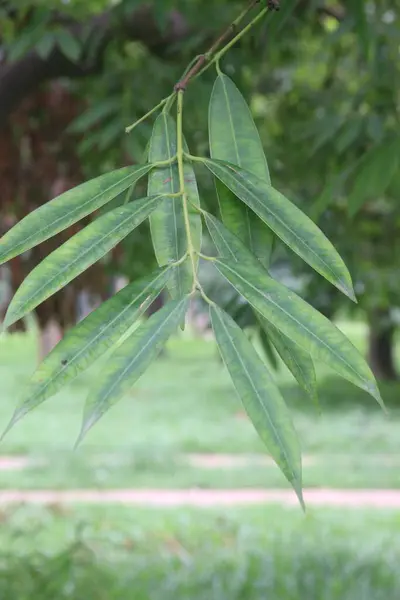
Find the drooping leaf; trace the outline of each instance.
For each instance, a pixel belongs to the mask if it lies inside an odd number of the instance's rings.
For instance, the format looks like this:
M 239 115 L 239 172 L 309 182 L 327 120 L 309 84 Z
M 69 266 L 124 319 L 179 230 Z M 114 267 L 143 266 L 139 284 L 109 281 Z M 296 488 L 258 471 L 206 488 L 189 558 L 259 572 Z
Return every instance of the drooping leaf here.
M 183 202 L 181 197 L 175 198 L 166 198 L 154 212 L 150 219 L 152 239 L 158 263 L 163 266 L 180 259 L 185 253 L 187 249 L 187 240 L 184 216 Z M 175 121 L 168 115 L 163 112 L 157 119 L 154 126 L 149 149 L 149 162 L 171 160 L 177 153 L 177 137 Z M 199 196 L 194 171 L 190 164 L 185 164 L 185 182 L 189 200 L 189 215 L 193 245 L 198 252 L 201 248 L 201 217 L 191 205 L 199 205 Z M 149 178 L 148 191 L 149 195 L 165 193 L 174 194 L 180 191 L 178 168 L 176 164 L 154 169 Z M 193 281 L 192 269 L 189 261 L 186 261 L 176 269 L 168 285 L 169 290 L 173 298 L 181 298 L 191 290 Z
M 230 231 L 227 227 L 211 214 L 203 212 L 203 214 L 208 231 L 220 257 L 231 259 L 238 262 L 244 252 L 247 258 L 253 255 L 251 253 L 240 239 Z
M 66 29 L 60 29 L 55 33 L 55 37 L 58 45 L 62 52 L 67 58 L 73 62 L 77 62 L 81 55 L 82 51 L 82 47 L 80 41 L 70 32 Z
M 101 258 L 142 222 L 146 219 L 161 201 L 161 196 L 155 196 L 139 200 L 109 212 L 92 223 L 74 236 L 47 257 L 35 268 L 31 272 L 22 283 L 9 306 L 4 322 L 5 329 L 30 312 L 37 306 L 60 289 Z
M 364 2 L 360 2 L 357 0 L 348 0 L 347 4 L 349 13 L 353 15 L 354 21 L 354 29 L 358 35 L 360 44 L 365 56 L 368 60 L 370 52 L 370 47 L 376 34 L 371 32 L 371 28 L 367 16 L 367 7 Z
M 358 138 L 362 133 L 365 122 L 363 118 L 356 114 L 357 115 L 352 115 L 351 119 L 346 121 L 338 135 L 336 137 L 335 142 L 335 146 L 339 154 L 341 154 L 347 150 L 351 145 L 355 143 Z
M 120 105 L 121 103 L 120 98 L 115 97 L 111 97 L 90 107 L 75 119 L 68 128 L 68 132 L 75 133 L 81 133 L 85 132 L 94 125 L 105 118 L 116 114 L 120 109 Z
M 264 329 L 260 326 L 259 332 L 259 336 L 262 348 L 265 355 L 269 363 L 276 372 L 278 368 L 278 364 L 277 355 L 275 349 L 268 335 Z
M 271 324 L 259 313 L 255 311 L 256 318 L 260 324 L 261 328 L 260 337 L 272 365 L 274 366 L 273 353 L 268 352 L 268 343 L 272 342 L 278 353 L 299 384 L 317 405 L 317 391 L 316 376 L 313 361 L 309 353 L 304 350 Z M 253 264 L 255 269 L 259 269 L 259 265 L 256 259 L 238 238 L 231 233 L 224 225 L 211 215 L 204 213 L 205 222 L 220 256 L 239 263 Z M 261 334 L 265 332 L 266 336 Z
M 223 160 L 242 167 L 268 183 L 271 183 L 267 161 L 263 149 L 260 137 L 249 108 L 243 96 L 232 80 L 227 76 L 222 74 L 217 77 L 212 93 L 209 109 L 209 125 L 210 147 L 212 158 Z
M 212 306 L 210 310 L 213 329 L 220 352 L 230 374 L 234 385 L 253 424 L 277 464 L 293 487 L 303 506 L 302 489 L 301 453 L 298 438 L 291 419 L 290 414 L 281 395 L 266 366 L 259 357 L 254 348 L 241 329 L 229 316 L 216 306 Z
M 280 10 L 270 13 L 270 18 L 265 20 L 266 26 L 266 36 L 260 36 L 261 42 L 259 43 L 265 44 L 265 37 L 269 47 L 276 46 L 277 43 L 278 35 L 290 17 L 297 6 L 298 0 L 286 0 L 280 4 Z
M 52 51 L 56 42 L 56 40 L 53 32 L 51 31 L 45 33 L 45 34 L 39 41 L 35 46 L 35 50 L 40 57 L 44 60 L 48 58 Z
M 313 361 L 309 353 L 304 350 L 276 328 L 268 321 L 262 315 L 258 314 L 258 318 L 263 331 L 265 331 L 270 340 L 284 363 L 310 399 L 318 406 L 318 397 L 316 375 Z
M 78 323 L 74 328 L 70 330 L 45 359 L 33 375 L 6 431 L 25 415 L 55 394 L 63 387 L 91 365 L 110 348 L 115 345 L 124 334 L 146 310 L 166 285 L 172 269 L 167 267 L 128 285 Z
M 209 132 L 211 157 L 229 162 L 242 167 L 270 184 L 270 174 L 260 138 L 249 108 L 243 96 L 231 79 L 224 74 L 220 74 L 217 78 L 212 93 L 209 109 Z M 244 242 L 261 261 L 266 267 L 269 263 L 272 246 L 272 231 L 260 221 L 249 207 L 240 202 L 233 192 L 218 180 L 216 184 L 221 216 L 223 223 Z
M 389 143 L 387 140 L 383 143 L 374 146 L 370 151 L 365 154 L 358 167 L 352 191 L 348 200 L 349 212 L 352 217 L 358 212 L 365 202 L 379 200 L 389 186 L 400 166 L 400 138 L 396 138 Z
M 67 228 L 104 205 L 126 190 L 151 170 L 152 165 L 145 165 L 123 168 L 98 177 L 76 187 L 60 195 L 29 214 L 18 223 L 0 239 L 0 264 L 30 249 Z
M 331 243 L 317 226 L 297 207 L 271 186 L 244 169 L 221 161 L 204 159 L 204 162 L 211 172 L 219 178 L 244 202 L 295 252 L 304 259 L 307 263 L 349 297 L 355 300 L 351 277 L 343 261 Z
M 82 430 L 77 443 L 110 407 L 115 404 L 134 384 L 157 356 L 169 338 L 178 327 L 184 318 L 188 305 L 188 297 L 182 299 L 171 301 L 151 317 L 123 342 L 111 356 L 107 366 L 103 371 L 95 388 L 90 394 L 86 402 Z
M 248 261 L 236 262 L 218 258 L 215 264 L 218 270 L 246 299 L 255 309 L 294 343 L 298 345 L 311 355 L 314 360 L 321 360 L 343 377 L 369 393 L 383 406 L 379 391 L 374 377 L 364 358 L 339 329 L 324 316 L 287 288 L 274 280 L 260 268 Z

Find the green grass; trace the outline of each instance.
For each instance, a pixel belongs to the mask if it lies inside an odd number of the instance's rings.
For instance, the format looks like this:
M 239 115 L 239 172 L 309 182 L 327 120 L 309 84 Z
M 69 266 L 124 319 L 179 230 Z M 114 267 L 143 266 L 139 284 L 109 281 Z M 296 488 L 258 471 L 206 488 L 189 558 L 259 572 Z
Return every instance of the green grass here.
M 347 512 L 331 510 L 314 510 L 306 517 L 298 510 L 273 508 L 221 511 L 176 510 L 160 511 L 106 507 L 70 509 L 66 510 L 56 506 L 49 509 L 24 507 L 2 513 L 3 526 L 0 531 L 0 597 L 9 600 L 141 600 L 395 600 L 400 597 L 400 580 L 398 576 L 398 559 L 400 552 L 400 514 L 392 512 L 383 513 L 363 511 Z
M 218 359 L 214 343 L 193 339 L 185 333 L 171 342 L 167 356 L 158 360 L 143 377 L 129 395 L 108 413 L 90 433 L 79 451 L 72 453 L 72 447 L 78 433 L 84 399 L 101 366 L 101 362 L 52 399 L 27 416 L 10 432 L 2 443 L 0 454 L 26 454 L 49 463 L 21 472 L 0 472 L 0 487 L 136 487 L 268 487 L 287 486 L 277 467 L 256 465 L 244 468 L 214 471 L 189 467 L 178 457 L 186 453 L 234 453 L 241 454 L 264 453 L 264 448 L 244 414 L 227 375 Z M 399 431 L 400 419 L 400 388 L 396 385 L 382 386 L 383 396 L 391 410 L 389 419 L 368 395 L 319 367 L 321 415 L 306 400 L 283 367 L 277 376 L 282 390 L 292 410 L 295 423 L 301 439 L 304 454 L 314 456 L 318 462 L 304 468 L 305 486 L 344 487 L 400 487 Z M 1 383 L 0 426 L 5 426 L 29 376 L 35 368 L 35 337 L 31 334 L 0 337 L 0 371 Z M 362 323 L 345 328 L 355 344 L 362 348 L 364 332 Z M 392 460 L 380 459 L 381 454 L 392 456 Z
M 56 505 L 44 508 L 29 506 L 0 508 L 0 599 L 19 600 L 399 600 L 398 558 L 400 554 L 400 512 L 393 511 L 309 509 L 305 517 L 299 508 L 262 507 L 249 509 L 172 509 L 160 510 L 109 505 L 71 507 Z M 130 394 L 96 426 L 78 452 L 70 450 L 78 433 L 83 401 L 101 363 L 53 399 L 25 418 L 3 441 L 0 454 L 28 454 L 34 459 L 47 460 L 49 464 L 17 472 L 0 472 L 0 487 L 36 488 L 103 487 L 282 487 L 286 485 L 276 466 L 254 464 L 248 468 L 207 470 L 190 467 L 181 458 L 187 452 L 260 453 L 264 451 L 249 422 L 243 418 L 241 407 L 218 360 L 214 344 L 182 336 L 171 343 L 167 357 L 158 360 Z M 319 369 L 322 416 L 317 416 L 283 369 L 277 377 L 292 410 L 305 455 L 312 455 L 317 462 L 305 468 L 305 486 L 344 487 L 400 487 L 399 448 L 400 403 L 397 386 L 383 386 L 383 396 L 392 410 L 388 419 L 367 395 Z M 34 366 L 34 336 L 0 337 L 0 369 L 1 385 L 0 424 L 5 425 Z M 353 340 L 362 348 L 362 328 L 358 325 L 350 330 Z

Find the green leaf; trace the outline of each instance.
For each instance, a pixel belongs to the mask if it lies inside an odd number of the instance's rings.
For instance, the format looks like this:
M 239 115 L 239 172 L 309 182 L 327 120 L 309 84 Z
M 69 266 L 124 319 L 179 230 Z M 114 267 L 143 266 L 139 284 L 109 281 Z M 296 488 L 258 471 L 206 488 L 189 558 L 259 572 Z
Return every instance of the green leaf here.
M 376 145 L 362 158 L 354 183 L 354 187 L 348 200 L 349 212 L 351 216 L 355 215 L 365 202 L 378 200 L 386 191 L 398 170 L 400 163 L 400 138 L 396 138 L 390 142 L 387 140 L 381 144 Z
M 99 135 L 96 141 L 96 146 L 100 152 L 110 147 L 117 139 L 121 137 L 121 133 L 124 129 L 123 122 L 120 115 L 116 115 L 114 119 L 106 124 L 103 124 L 100 131 L 99 130 Z
M 350 120 L 346 121 L 338 135 L 336 136 L 335 143 L 336 148 L 339 154 L 341 154 L 346 151 L 349 147 L 353 145 L 363 133 L 363 127 L 365 126 L 365 122 L 363 118 L 357 115 L 352 115 Z
M 255 428 L 275 461 L 293 487 L 303 507 L 301 456 L 299 441 L 288 410 L 282 397 L 266 366 L 260 358 L 252 345 L 243 332 L 229 316 L 216 306 L 212 306 L 210 310 L 213 329 L 220 352 L 230 374 L 237 392 Z
M 86 131 L 95 124 L 107 117 L 114 115 L 120 111 L 121 106 L 121 102 L 120 98 L 107 98 L 107 99 L 92 106 L 76 118 L 67 129 L 68 132 L 73 133 L 82 133 Z
M 74 236 L 43 260 L 26 278 L 17 291 L 8 309 L 4 322 L 5 328 L 17 321 L 76 277 L 101 258 L 142 222 L 146 219 L 161 201 L 161 196 L 155 196 L 139 200 L 109 212 L 96 220 Z
M 55 37 L 58 45 L 63 54 L 70 60 L 73 62 L 77 62 L 81 56 L 82 48 L 80 43 L 78 39 L 66 29 L 62 29 L 55 32 Z
M 152 239 L 158 263 L 163 266 L 173 261 L 178 261 L 187 251 L 187 241 L 182 198 L 166 198 L 151 216 L 150 221 Z M 149 160 L 153 162 L 169 160 L 176 155 L 177 147 L 177 139 L 176 126 L 174 120 L 163 112 L 157 119 L 154 126 L 149 149 Z M 201 217 L 191 205 L 199 206 L 199 195 L 194 171 L 190 164 L 186 164 L 184 173 L 189 202 L 190 215 L 189 216 L 193 243 L 195 250 L 200 251 L 201 247 Z M 178 168 L 176 164 L 172 164 L 166 167 L 158 168 L 153 170 L 149 177 L 148 191 L 149 195 L 165 193 L 174 194 L 180 191 Z M 168 288 L 173 298 L 181 298 L 192 289 L 193 276 L 190 261 L 186 261 L 177 268 L 170 281 Z
M 265 355 L 268 361 L 274 370 L 277 371 L 278 367 L 278 363 L 277 356 L 275 349 L 271 342 L 269 337 L 264 329 L 260 326 L 259 332 L 259 336 L 261 345 Z
M 130 336 L 111 356 L 107 366 L 101 375 L 97 385 L 88 398 L 85 407 L 82 429 L 78 440 L 78 444 L 88 431 L 111 406 L 115 404 L 134 384 L 158 355 L 169 338 L 176 330 L 184 318 L 188 305 L 188 297 L 172 301 L 153 315 Z
M 298 345 L 311 355 L 314 360 L 321 360 L 343 377 L 369 393 L 384 407 L 374 376 L 364 359 L 358 351 L 337 327 L 298 296 L 274 280 L 260 267 L 249 261 L 234 262 L 218 258 L 214 264 L 218 270 L 255 309 L 294 343 Z
M 315 370 L 312 358 L 309 353 L 305 351 L 266 320 L 260 313 L 256 312 L 256 317 L 261 327 L 260 337 L 272 365 L 274 365 L 273 356 L 268 350 L 268 342 L 271 341 L 281 358 L 305 392 L 317 405 L 317 387 Z M 205 222 L 215 245 L 220 256 L 239 263 L 253 264 L 255 270 L 259 269 L 259 265 L 256 259 L 238 238 L 231 233 L 224 225 L 211 215 L 204 213 Z M 268 340 L 262 335 L 264 331 L 267 335 Z
M 375 28 L 372 33 L 368 20 L 367 13 L 367 7 L 364 2 L 359 2 L 359 0 L 348 0 L 348 12 L 354 16 L 354 29 L 359 36 L 360 45 L 365 56 L 368 60 L 370 52 L 370 47 L 376 34 Z
M 291 249 L 304 259 L 307 263 L 354 301 L 355 298 L 350 275 L 343 261 L 331 243 L 317 226 L 299 209 L 274 188 L 252 174 L 234 165 L 219 161 L 204 159 L 204 162 L 211 172 L 219 178 L 269 226 Z
M 209 125 L 210 147 L 212 158 L 220 159 L 242 167 L 266 182 L 271 183 L 267 161 L 263 149 L 260 137 L 249 108 L 243 96 L 232 80 L 227 76 L 222 74 L 217 77 L 212 93 L 209 109 Z
M 33 375 L 5 433 L 22 417 L 59 391 L 63 387 L 91 365 L 110 348 L 115 345 L 124 334 L 146 310 L 166 285 L 171 272 L 171 267 L 155 272 L 127 286 L 92 312 L 69 331 L 42 363 Z
M 43 242 L 77 222 L 89 214 L 100 208 L 126 190 L 151 170 L 152 165 L 141 165 L 143 166 L 127 167 L 113 171 L 82 184 L 62 194 L 30 213 L 0 239 L 0 264 L 1 264 Z
M 313 361 L 309 353 L 304 350 L 289 338 L 283 334 L 268 321 L 262 315 L 258 314 L 258 318 L 263 331 L 266 333 L 282 360 L 304 391 L 308 395 L 317 407 L 318 405 L 318 398 L 316 374 Z
M 280 10 L 270 13 L 269 19 L 266 19 L 266 36 L 260 36 L 261 42 L 263 45 L 266 37 L 266 42 L 269 47 L 275 49 L 277 43 L 278 35 L 289 19 L 296 8 L 299 0 L 286 0 L 280 4 Z
M 34 46 L 37 53 L 42 59 L 46 60 L 52 51 L 54 47 L 55 43 L 55 37 L 53 32 L 50 31 L 45 33 L 38 43 Z
M 209 133 L 211 158 L 220 159 L 240 166 L 270 184 L 270 174 L 260 138 L 249 108 L 243 96 L 231 79 L 224 74 L 220 74 L 216 80 L 211 97 L 209 109 Z M 272 247 L 272 233 L 254 214 L 250 208 L 239 202 L 234 193 L 223 184 L 217 180 L 217 192 L 222 222 L 246 244 L 265 266 L 269 264 Z

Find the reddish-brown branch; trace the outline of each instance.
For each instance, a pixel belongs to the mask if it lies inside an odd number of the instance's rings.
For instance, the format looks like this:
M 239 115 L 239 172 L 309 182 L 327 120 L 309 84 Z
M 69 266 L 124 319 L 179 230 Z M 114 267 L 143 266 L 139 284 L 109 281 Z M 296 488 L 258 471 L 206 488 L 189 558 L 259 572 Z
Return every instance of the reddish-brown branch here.
M 219 36 L 206 53 L 201 55 L 193 66 L 175 86 L 175 91 L 185 90 L 191 79 L 192 79 L 201 71 L 208 61 L 220 48 L 224 43 L 235 34 L 238 24 L 259 4 L 261 0 L 251 0 L 247 8 L 240 16 L 240 17 L 230 24 L 228 28 Z

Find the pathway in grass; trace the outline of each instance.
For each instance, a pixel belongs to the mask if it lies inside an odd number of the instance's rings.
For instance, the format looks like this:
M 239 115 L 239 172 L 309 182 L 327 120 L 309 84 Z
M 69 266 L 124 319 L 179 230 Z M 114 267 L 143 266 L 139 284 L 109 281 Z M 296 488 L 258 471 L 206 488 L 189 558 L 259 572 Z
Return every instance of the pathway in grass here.
M 296 505 L 298 501 L 294 493 L 289 490 L 201 490 L 197 489 L 173 490 L 141 489 L 143 490 L 76 490 L 72 491 L 34 490 L 29 491 L 11 490 L 0 492 L 0 505 L 19 504 L 24 503 L 46 505 L 79 504 L 115 504 L 136 505 L 150 507 L 172 507 L 187 506 L 204 507 L 239 506 L 267 504 Z M 356 490 L 308 489 L 303 492 L 307 506 L 330 506 L 356 508 L 360 507 L 396 509 L 400 509 L 400 490 Z
M 0 491 L 0 505 L 27 503 L 47 505 L 55 504 L 88 503 L 100 504 L 109 503 L 163 507 L 190 506 L 209 507 L 271 504 L 296 505 L 297 499 L 290 489 L 261 489 L 257 488 L 237 489 L 210 489 L 190 488 L 186 489 L 81 489 L 56 490 L 52 489 L 32 490 L 12 489 Z M 354 507 L 391 508 L 400 509 L 400 490 L 392 489 L 321 489 L 317 487 L 304 490 L 304 494 L 307 505 Z M 273 461 L 266 455 L 194 454 L 190 454 L 177 457 L 195 469 L 226 470 L 249 466 L 274 466 Z M 20 455 L 0 456 L 0 471 L 20 471 L 48 464 L 46 460 Z M 400 464 L 400 457 L 393 455 L 373 455 L 377 463 L 395 465 Z M 317 455 L 304 457 L 303 462 L 307 466 L 317 464 L 325 458 Z

